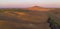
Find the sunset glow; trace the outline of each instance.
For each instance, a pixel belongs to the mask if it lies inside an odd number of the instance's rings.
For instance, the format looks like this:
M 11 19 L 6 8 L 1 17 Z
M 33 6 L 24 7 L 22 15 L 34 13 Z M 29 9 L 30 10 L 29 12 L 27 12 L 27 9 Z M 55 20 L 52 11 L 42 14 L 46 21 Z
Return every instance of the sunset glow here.
M 35 5 L 37 6 L 48 7 L 59 7 L 60 9 L 60 0 L 0 0 L 0 8 L 7 7 L 31 7 Z

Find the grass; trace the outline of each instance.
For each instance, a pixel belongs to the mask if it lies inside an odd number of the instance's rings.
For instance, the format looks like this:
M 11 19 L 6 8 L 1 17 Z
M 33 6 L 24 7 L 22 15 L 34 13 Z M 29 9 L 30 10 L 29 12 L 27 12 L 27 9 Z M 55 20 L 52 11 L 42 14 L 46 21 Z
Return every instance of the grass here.
M 51 20 L 50 19 L 51 23 L 52 23 L 56 25 L 60 26 L 60 24 L 59 17 L 58 17 L 60 13 L 60 12 L 55 10 L 47 14 L 50 16 Z M 56 16 L 57 14 L 57 18 Z

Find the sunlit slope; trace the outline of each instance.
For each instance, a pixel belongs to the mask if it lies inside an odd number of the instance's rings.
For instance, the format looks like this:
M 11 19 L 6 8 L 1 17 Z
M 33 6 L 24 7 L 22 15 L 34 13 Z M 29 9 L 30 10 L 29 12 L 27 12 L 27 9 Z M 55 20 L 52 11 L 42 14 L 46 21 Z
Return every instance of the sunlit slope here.
M 31 28 L 31 29 L 45 29 L 46 28 L 46 29 L 49 29 L 48 24 L 47 24 L 48 16 L 47 16 L 47 13 L 43 11 L 43 12 L 42 11 L 20 10 L 18 8 L 17 10 L 3 10 L 2 12 L 0 12 L 0 20 L 6 21 L 7 23 L 6 24 L 8 24 L 8 27 L 9 25 L 12 26 L 12 27 L 9 28 L 14 29 L 15 28 L 15 29 L 23 29 L 24 28 L 24 29 L 30 29 Z M 5 25 L 5 22 L 4 22 Z M 6 25 L 7 26 L 7 25 Z M 13 28 L 12 28 L 13 27 Z M 43 28 L 44 27 L 44 28 Z
M 37 6 L 34 6 L 26 9 L 31 10 L 43 11 L 49 11 L 50 9 L 49 8 L 45 8 Z
M 8 11 L 10 12 L 6 11 L 2 14 L 8 17 L 15 17 L 20 20 L 31 22 L 35 22 L 39 23 L 42 22 L 46 22 L 48 17 L 46 13 L 44 12 L 37 12 L 39 11 L 35 12 L 37 11 L 33 12 L 32 11 L 30 12 L 12 12 Z

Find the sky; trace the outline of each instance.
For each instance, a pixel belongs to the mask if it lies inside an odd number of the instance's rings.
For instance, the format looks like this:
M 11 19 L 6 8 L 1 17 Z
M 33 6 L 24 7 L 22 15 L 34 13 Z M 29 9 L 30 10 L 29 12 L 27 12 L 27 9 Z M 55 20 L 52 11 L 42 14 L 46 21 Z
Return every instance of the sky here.
M 23 8 L 35 6 L 46 7 L 59 8 L 60 8 L 60 0 L 0 0 L 0 8 Z

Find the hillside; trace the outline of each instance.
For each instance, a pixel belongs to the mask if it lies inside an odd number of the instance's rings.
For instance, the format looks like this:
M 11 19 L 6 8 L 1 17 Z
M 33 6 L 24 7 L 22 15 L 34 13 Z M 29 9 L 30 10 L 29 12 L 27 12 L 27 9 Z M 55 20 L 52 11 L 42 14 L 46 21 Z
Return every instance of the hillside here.
M 51 9 L 42 7 L 36 6 L 34 6 L 32 7 L 27 8 L 27 10 L 32 10 L 43 11 L 49 11 Z
M 6 27 L 6 28 L 4 28 L 4 29 L 51 29 L 49 28 L 48 23 L 47 24 L 48 16 L 47 13 L 43 11 L 31 11 L 31 10 L 22 10 L 22 9 L 5 9 L 5 10 L 0 10 L 0 24 L 2 27 Z M 3 24 L 2 26 L 1 24 Z M 7 28 L 7 27 L 9 27 Z M 45 27 L 43 28 L 43 27 Z M 13 27 L 13 28 L 12 28 Z M 3 28 L 2 29 L 3 29 Z

